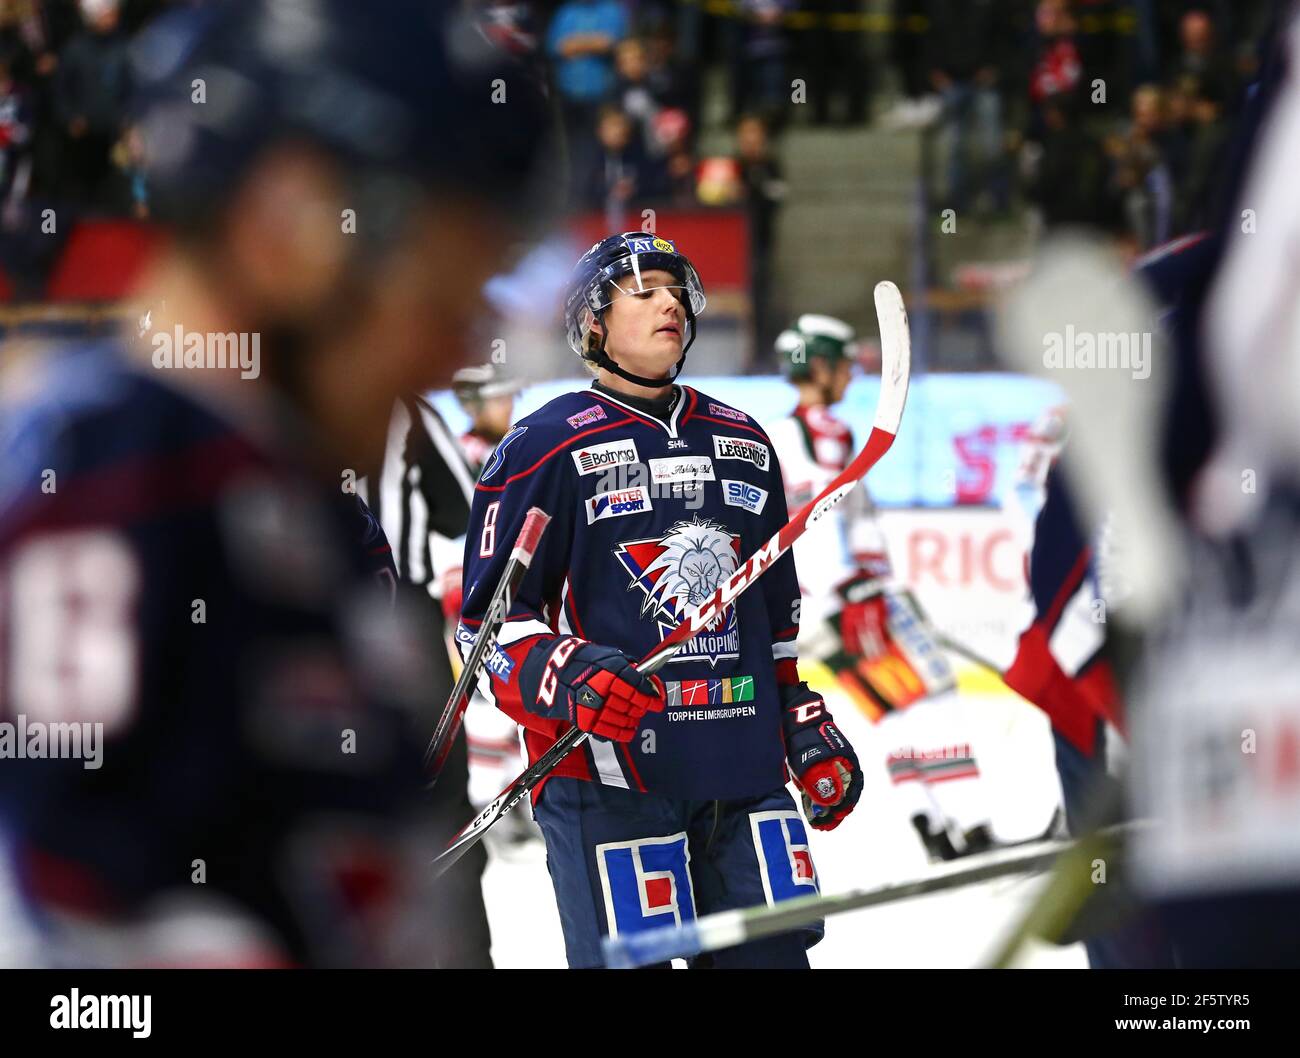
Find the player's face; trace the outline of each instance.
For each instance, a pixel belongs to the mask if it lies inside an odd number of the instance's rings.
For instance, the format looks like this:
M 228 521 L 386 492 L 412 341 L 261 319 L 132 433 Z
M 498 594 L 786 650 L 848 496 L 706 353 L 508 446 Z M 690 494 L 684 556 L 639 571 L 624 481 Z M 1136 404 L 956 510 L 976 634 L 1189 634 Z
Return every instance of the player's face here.
M 509 430 L 513 415 L 514 399 L 513 395 L 505 395 L 486 399 L 482 404 L 481 409 L 476 417 L 478 427 L 487 436 L 503 437 Z
M 651 270 L 641 273 L 641 289 L 637 289 L 635 277 L 623 277 L 612 292 L 611 304 L 603 316 L 608 330 L 606 348 L 619 364 L 634 373 L 654 378 L 666 376 L 680 357 L 685 334 L 685 309 L 681 299 L 686 294 L 675 277 L 667 271 Z
M 847 359 L 842 359 L 835 362 L 830 388 L 830 404 L 838 403 L 843 398 L 852 379 L 853 363 Z
M 358 310 L 351 326 L 330 341 L 330 357 L 322 357 L 318 390 L 328 385 L 329 392 L 318 392 L 318 405 L 333 405 L 332 429 L 347 429 L 354 449 L 372 453 L 382 441 L 394 399 L 400 395 L 449 385 L 451 374 L 471 359 L 464 337 L 472 333 L 474 321 L 486 311 L 481 295 L 485 282 L 500 269 L 509 242 L 505 229 L 484 211 L 435 202 L 410 222 L 406 239 L 367 274 L 365 289 L 358 291 Z M 324 359 L 344 359 L 348 370 L 326 372 Z

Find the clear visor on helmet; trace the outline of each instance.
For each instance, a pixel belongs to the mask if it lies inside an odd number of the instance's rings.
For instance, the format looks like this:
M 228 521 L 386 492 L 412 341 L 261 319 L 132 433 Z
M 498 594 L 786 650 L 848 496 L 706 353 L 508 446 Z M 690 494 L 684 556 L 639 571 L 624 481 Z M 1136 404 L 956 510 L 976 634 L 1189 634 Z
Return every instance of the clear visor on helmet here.
M 596 315 L 607 309 L 618 296 L 652 296 L 658 289 L 668 289 L 688 310 L 688 319 L 698 316 L 705 308 L 706 300 L 699 277 L 692 265 L 682 257 L 658 252 L 632 254 L 605 268 L 594 277 L 586 289 L 584 311 L 571 318 L 570 345 L 576 351 L 582 354 L 584 340 Z
M 706 301 L 701 282 L 694 268 L 681 257 L 670 257 L 661 253 L 634 253 L 603 270 L 588 299 L 588 306 L 595 312 L 608 307 L 615 295 L 615 287 L 627 294 L 648 294 L 660 288 L 671 290 L 684 305 L 688 305 L 692 315 L 698 315 L 705 309 Z M 668 282 L 662 282 L 665 274 L 673 278 Z

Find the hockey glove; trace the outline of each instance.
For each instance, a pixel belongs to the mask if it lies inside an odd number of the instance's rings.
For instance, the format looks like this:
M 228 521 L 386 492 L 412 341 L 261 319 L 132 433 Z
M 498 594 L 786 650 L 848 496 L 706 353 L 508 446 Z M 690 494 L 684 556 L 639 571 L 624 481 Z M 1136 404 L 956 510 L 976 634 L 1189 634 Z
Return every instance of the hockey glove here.
M 783 727 L 788 765 L 803 796 L 804 812 L 810 825 L 819 830 L 833 830 L 855 807 L 863 788 L 862 773 L 854 750 L 836 726 L 823 698 L 801 683 L 784 691 Z
M 662 711 L 666 703 L 666 692 L 661 679 L 638 672 L 632 659 L 615 648 L 567 637 L 557 641 L 538 644 L 525 666 L 525 680 L 532 676 L 536 679 L 535 712 L 552 719 L 564 719 L 596 737 L 619 742 L 632 740 L 645 713 Z
M 889 642 L 888 613 L 883 580 L 867 569 L 862 569 L 839 584 L 836 589 L 843 601 L 840 616 L 840 635 L 845 652 L 852 657 L 870 661 L 884 653 Z

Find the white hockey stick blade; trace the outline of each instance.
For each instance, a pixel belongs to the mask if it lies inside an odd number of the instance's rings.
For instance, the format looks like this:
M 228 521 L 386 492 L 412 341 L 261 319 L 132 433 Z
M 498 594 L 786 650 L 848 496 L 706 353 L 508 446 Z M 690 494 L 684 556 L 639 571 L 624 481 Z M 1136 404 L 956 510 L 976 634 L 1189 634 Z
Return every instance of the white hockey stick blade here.
M 897 433 L 906 401 L 910 371 L 910 331 L 903 298 L 899 289 L 892 281 L 881 281 L 875 286 L 874 297 L 881 338 L 881 388 L 873 426 L 891 434 Z

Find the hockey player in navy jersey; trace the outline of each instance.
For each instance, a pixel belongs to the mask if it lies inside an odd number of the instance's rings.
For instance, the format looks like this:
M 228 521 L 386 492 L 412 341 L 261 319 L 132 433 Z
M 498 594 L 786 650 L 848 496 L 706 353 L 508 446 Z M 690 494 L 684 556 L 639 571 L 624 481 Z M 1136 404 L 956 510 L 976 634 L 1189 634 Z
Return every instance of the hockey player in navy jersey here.
M 152 205 L 173 236 L 141 294 L 154 308 L 145 342 L 64 343 L 0 383 L 0 841 L 50 964 L 81 966 L 428 965 L 438 904 L 429 898 L 419 726 L 428 722 L 427 641 L 393 610 L 392 561 L 380 530 L 339 472 L 380 451 L 395 397 L 445 382 L 465 352 L 456 345 L 517 227 L 504 206 L 519 203 L 542 123 L 521 76 L 512 81 L 509 107 L 490 103 L 490 85 L 509 69 L 428 5 L 410 0 L 322 0 L 315 4 L 235 1 L 177 12 L 141 42 Z M 82 742 L 37 740 L 16 754 L 13 733 L 58 730 L 92 737 L 97 753 L 85 759 Z M 254 359 L 233 365 L 213 342 L 243 334 Z M 197 74 L 208 84 L 207 106 L 191 101 Z M 355 234 L 339 222 L 355 213 Z
M 591 388 L 563 395 L 520 421 L 498 446 L 478 481 L 467 541 L 464 616 L 457 638 L 468 649 L 528 508 L 537 504 L 553 518 L 478 684 L 481 691 L 523 726 L 531 760 L 573 725 L 593 733 L 534 793 L 571 967 L 600 965 L 600 939 L 693 919 L 697 915 L 816 893 L 818 886 L 804 822 L 785 784 L 793 776 L 812 827 L 832 830 L 853 810 L 863 786 L 858 761 L 821 699 L 799 680 L 796 658 L 800 597 L 793 556 L 787 554 L 654 676 L 639 675 L 634 664 L 788 520 L 780 469 L 768 435 L 743 411 L 677 382 L 706 299 L 696 270 L 668 239 L 633 231 L 593 245 L 575 269 L 566 304 L 567 340 L 597 377 Z M 730 948 L 711 957 L 716 966 L 804 967 L 821 927 Z

